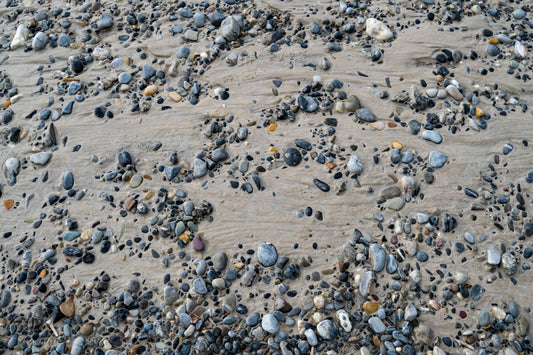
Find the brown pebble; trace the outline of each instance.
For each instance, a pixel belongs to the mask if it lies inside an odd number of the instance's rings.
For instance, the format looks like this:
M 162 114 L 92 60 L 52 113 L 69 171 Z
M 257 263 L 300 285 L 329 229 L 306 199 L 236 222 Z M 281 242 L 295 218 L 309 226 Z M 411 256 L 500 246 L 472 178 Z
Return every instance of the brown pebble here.
M 372 314 L 376 312 L 379 308 L 379 304 L 375 302 L 372 302 L 368 301 L 363 304 L 363 310 L 368 314 Z
M 144 90 L 144 95 L 146 96 L 150 96 L 156 93 L 158 89 L 159 88 L 155 85 L 154 84 L 147 86 Z
M 125 206 L 126 210 L 130 211 L 136 206 L 137 202 L 135 199 L 131 198 L 126 201 Z
M 94 328 L 92 324 L 86 323 L 80 329 L 80 334 L 83 336 L 90 336 L 92 333 Z
M 70 317 L 69 318 L 75 315 L 75 307 L 73 299 L 74 298 L 74 294 L 71 294 L 68 300 L 61 304 L 59 308 L 62 314 L 63 313 L 66 317 Z

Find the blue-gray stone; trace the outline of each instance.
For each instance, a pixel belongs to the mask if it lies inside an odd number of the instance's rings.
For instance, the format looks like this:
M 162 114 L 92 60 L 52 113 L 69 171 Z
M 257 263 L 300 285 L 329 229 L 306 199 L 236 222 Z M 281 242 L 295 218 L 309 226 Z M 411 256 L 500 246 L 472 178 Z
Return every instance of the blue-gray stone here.
M 521 9 L 515 9 L 512 13 L 516 20 L 517 19 L 523 19 L 526 15 L 525 11 Z
M 278 255 L 277 251 L 274 245 L 268 242 L 263 242 L 259 244 L 257 251 L 257 257 L 259 264 L 265 267 L 269 267 L 274 265 L 277 261 Z
M 85 344 L 85 340 L 82 336 L 78 336 L 72 343 L 71 351 L 71 355 L 80 355 L 84 352 Z
M 394 255 L 388 253 L 387 258 L 386 271 L 390 274 L 392 274 L 396 272 L 398 267 L 398 265 Z
M 489 325 L 490 321 L 490 317 L 489 313 L 485 310 L 482 310 L 480 314 L 480 325 L 483 327 L 485 327 Z
M 473 300 L 479 300 L 484 292 L 484 290 L 482 286 L 478 284 L 477 284 L 473 286 L 470 293 Z
M 369 324 L 374 332 L 380 334 L 384 333 L 386 331 L 386 327 L 385 325 L 381 319 L 377 317 L 371 317 L 368 321 Z
M 402 153 L 401 158 L 402 163 L 403 163 L 407 164 L 412 162 L 414 160 L 414 156 L 410 151 L 406 151 Z
M 464 235 L 464 237 L 465 241 L 466 241 L 471 244 L 475 244 L 475 238 L 471 233 L 467 232 Z
M 199 178 L 204 176 L 207 172 L 207 163 L 201 159 L 197 158 L 195 158 L 193 165 L 193 175 L 195 178 Z
M 506 155 L 507 155 L 513 151 L 514 147 L 511 143 L 506 143 L 503 148 L 503 154 Z
M 121 151 L 120 153 L 119 151 L 118 158 L 119 164 L 123 167 L 125 167 L 132 164 L 132 158 L 129 152 L 125 151 Z
M 175 26 L 172 26 L 171 30 L 173 34 L 179 34 L 183 32 L 183 28 L 182 27 L 178 25 L 173 25 Z
M 330 52 L 338 52 L 342 51 L 342 48 L 340 44 L 338 43 L 332 42 L 328 42 L 327 45 L 327 50 Z
M 511 315 L 515 318 L 517 318 L 519 315 L 519 310 L 518 306 L 515 301 L 511 300 L 508 304 L 508 308 Z
M 329 319 L 325 319 L 318 323 L 317 328 L 317 333 L 325 340 L 332 340 L 336 337 L 337 333 L 337 329 L 333 322 Z
M 190 53 L 190 49 L 188 47 L 184 46 L 180 46 L 177 51 L 177 57 L 180 58 L 186 58 L 188 57 Z
M 214 162 L 220 162 L 225 160 L 228 158 L 228 154 L 224 149 L 220 148 L 216 148 L 213 152 L 211 157 Z
M 59 46 L 64 47 L 69 47 L 73 42 L 71 38 L 66 34 L 65 35 L 64 33 L 59 36 L 58 41 Z
M 385 268 L 386 260 L 386 255 L 385 251 L 379 244 L 375 243 L 370 246 L 369 251 L 369 258 L 372 266 L 372 270 L 376 272 L 380 272 Z
M 72 188 L 74 184 L 74 178 L 72 172 L 68 171 L 67 171 L 64 176 L 63 181 L 63 188 L 67 190 L 73 189 Z
M 206 284 L 204 279 L 202 278 L 196 278 L 193 282 L 193 290 L 197 293 L 201 295 L 203 295 L 207 293 L 208 292 Z
M 47 249 L 41 256 L 41 262 L 47 261 L 48 260 L 56 255 L 56 251 L 53 249 Z
M 109 15 L 105 14 L 103 14 L 101 18 L 98 22 L 97 26 L 99 30 L 111 28 L 113 25 L 113 17 Z
M 252 327 L 256 326 L 259 323 L 260 317 L 259 313 L 254 313 L 247 317 L 246 321 L 246 325 Z
M 396 164 L 400 162 L 402 157 L 401 154 L 400 150 L 396 148 L 393 148 L 391 152 L 391 162 L 394 164 Z
M 196 12 L 193 16 L 194 23 L 196 27 L 203 27 L 206 19 L 204 13 L 200 12 Z
M 413 119 L 408 122 L 408 127 L 409 125 L 410 130 L 413 135 L 417 135 L 419 132 L 421 128 L 421 125 L 419 121 Z
M 441 168 L 447 161 L 447 155 L 443 153 L 436 151 L 432 151 L 429 155 L 429 163 L 431 167 L 436 168 Z
M 71 95 L 75 95 L 82 87 L 82 83 L 78 81 L 72 81 L 69 85 L 68 89 L 68 93 Z
M 314 112 L 318 109 L 318 105 L 317 101 L 313 98 L 309 96 L 305 95 L 300 95 L 298 98 L 298 103 L 300 108 L 305 112 L 310 113 Z
M 164 299 L 166 305 L 172 305 L 179 297 L 179 291 L 177 287 L 171 286 L 166 286 L 163 291 Z
M 46 165 L 50 159 L 51 157 L 51 153 L 49 152 L 40 152 L 38 153 L 32 154 L 30 157 L 30 161 L 35 164 L 38 165 Z
M 427 140 L 437 144 L 440 144 L 442 141 L 443 140 L 441 135 L 435 131 L 431 130 L 426 130 L 422 133 L 422 137 Z
M 165 166 L 164 169 L 167 180 L 169 180 L 169 181 L 173 179 L 178 175 L 181 170 L 181 167 L 179 166 Z
M 311 33 L 316 34 L 318 34 L 320 31 L 320 27 L 317 23 L 313 23 L 311 26 L 310 31 L 311 29 Z
M 62 251 L 64 256 L 71 257 L 81 257 L 83 253 L 82 250 L 76 247 L 72 246 L 65 246 Z
M 188 328 L 191 323 L 191 316 L 186 313 L 180 313 L 178 317 L 179 317 L 180 323 L 181 326 L 186 329 L 187 328 Z
M 493 44 L 489 44 L 489 45 L 487 49 L 487 53 L 491 56 L 498 56 L 500 54 L 500 50 L 497 46 Z
M 72 241 L 80 237 L 81 233 L 78 231 L 67 231 L 64 235 L 63 239 L 66 241 Z
M 182 7 L 178 9 L 178 14 L 183 17 L 185 18 L 189 18 L 193 17 L 193 12 L 188 9 Z
M 208 18 L 210 22 L 213 26 L 218 27 L 222 22 L 225 18 L 225 15 L 219 12 L 213 12 L 208 15 Z
M 0 300 L 0 308 L 4 308 L 8 306 L 10 304 L 12 297 L 11 298 L 11 293 L 9 289 L 4 289 L 2 292 L 2 294 Z
M 526 174 L 525 179 L 527 183 L 533 183 L 533 170 L 530 171 Z
M 42 120 L 46 120 L 50 117 L 51 113 L 51 111 L 49 109 L 45 109 L 40 112 L 40 119 Z
M 45 48 L 49 40 L 48 36 L 43 32 L 41 31 L 42 32 L 38 32 L 34 37 L 32 42 L 32 46 L 34 50 L 41 50 Z
M 411 303 L 405 308 L 404 315 L 404 319 L 407 321 L 414 321 L 418 314 L 418 312 L 415 305 L 412 303 Z
M 123 72 L 119 74 L 118 78 L 118 82 L 121 84 L 127 84 L 131 81 L 132 77 L 130 73 L 126 72 Z
M 300 152 L 296 148 L 290 147 L 285 150 L 283 154 L 283 158 L 285 163 L 289 166 L 296 166 L 301 162 L 302 158 L 302 156 Z
M 306 336 L 306 339 L 309 344 L 309 345 L 314 346 L 318 345 L 318 338 L 316 334 L 313 330 L 313 329 L 310 328 L 306 330 L 305 331 L 304 335 Z
M 142 72 L 142 76 L 144 80 L 147 80 L 154 76 L 156 72 L 155 68 L 147 64 L 144 64 L 143 67 Z
M 355 113 L 356 117 L 365 122 L 369 122 L 369 123 L 377 121 L 376 120 L 376 119 L 370 110 L 366 108 L 361 108 L 355 111 Z
M 264 315 L 261 323 L 261 327 L 267 332 L 272 334 L 276 334 L 279 330 L 279 323 L 277 319 L 271 314 L 267 314 L 265 315 Z
M 221 23 L 220 28 L 222 37 L 229 41 L 233 41 L 237 39 L 238 38 L 240 34 L 241 26 L 235 17 L 236 16 L 229 16 L 224 19 Z
M 428 260 L 428 254 L 422 251 L 420 251 L 416 253 L 416 257 L 419 261 L 424 262 Z

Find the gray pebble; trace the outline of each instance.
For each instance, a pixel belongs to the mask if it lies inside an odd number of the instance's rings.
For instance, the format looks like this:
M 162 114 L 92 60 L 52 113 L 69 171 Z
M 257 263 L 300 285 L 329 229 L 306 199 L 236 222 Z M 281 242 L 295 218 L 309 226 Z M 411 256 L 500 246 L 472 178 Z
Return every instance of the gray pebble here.
M 51 153 L 49 152 L 40 152 L 38 153 L 32 154 L 30 157 L 30 161 L 35 164 L 38 165 L 46 165 L 50 159 L 51 157 Z
M 224 270 L 227 266 L 228 261 L 228 257 L 226 253 L 224 251 L 220 251 L 214 256 L 213 260 L 213 264 L 215 271 L 220 272 Z
M 278 255 L 277 251 L 274 245 L 268 242 L 263 242 L 259 244 L 257 251 L 257 257 L 259 264 L 265 267 L 269 267 L 274 265 L 277 261 Z
M 375 243 L 370 246 L 369 251 L 369 256 L 372 267 L 372 270 L 376 272 L 380 272 L 384 269 L 386 262 L 386 255 L 385 251 L 379 244 Z
M 355 111 L 355 113 L 356 117 L 365 122 L 367 122 L 372 123 L 370 122 L 375 122 L 376 120 L 375 116 L 371 113 L 371 111 L 366 108 L 361 108 Z
M 442 136 L 438 133 L 436 131 L 430 130 L 426 130 L 422 133 L 422 137 L 427 140 L 437 144 L 440 144 L 442 141 Z
M 171 286 L 166 286 L 164 289 L 164 296 L 165 304 L 168 305 L 172 305 L 179 297 L 179 291 L 177 287 Z
M 237 39 L 239 37 L 240 33 L 241 27 L 239 23 L 235 18 L 234 16 L 230 16 L 226 18 L 221 22 L 221 26 L 220 28 L 221 34 L 225 39 L 229 41 L 233 41 Z
M 327 319 L 325 319 L 318 323 L 317 328 L 317 333 L 325 340 L 332 340 L 336 337 L 337 333 L 337 329 L 336 327 L 331 320 Z
M 49 40 L 48 36 L 43 32 L 41 31 L 35 35 L 33 39 L 32 44 L 33 49 L 37 50 L 41 50 L 45 48 Z
M 196 278 L 193 282 L 193 290 L 197 293 L 201 295 L 203 295 L 207 293 L 208 292 L 206 284 L 204 279 L 202 278 Z
M 201 159 L 197 158 L 195 158 L 193 166 L 193 175 L 195 178 L 199 178 L 204 176 L 207 172 L 207 163 Z
M 429 155 L 429 163 L 431 167 L 436 168 L 441 168 L 447 161 L 447 155 L 443 153 L 436 151 L 432 151 Z
M 300 95 L 298 98 L 298 103 L 300 108 L 305 112 L 310 113 L 315 112 L 318 108 L 318 102 L 313 98 L 309 96 L 305 95 Z
M 262 320 L 261 323 L 261 327 L 267 332 L 272 334 L 276 334 L 279 330 L 279 323 L 277 319 L 271 314 L 268 314 L 264 315 Z
M 126 72 L 123 72 L 119 74 L 118 79 L 119 83 L 122 84 L 127 84 L 131 81 L 132 77 L 130 73 Z
M 68 171 L 67 171 L 64 176 L 63 179 L 63 188 L 66 190 L 71 190 L 74 184 L 74 178 L 72 172 Z
M 228 158 L 228 154 L 224 149 L 220 148 L 217 148 L 213 151 L 212 156 L 212 160 L 215 162 L 220 162 L 225 160 Z
M 386 331 L 386 327 L 385 325 L 381 319 L 377 317 L 371 317 L 368 321 L 369 324 L 374 332 L 380 334 L 384 333 Z
M 105 14 L 103 14 L 97 25 L 98 29 L 107 29 L 112 27 L 113 25 L 113 17 L 109 15 Z

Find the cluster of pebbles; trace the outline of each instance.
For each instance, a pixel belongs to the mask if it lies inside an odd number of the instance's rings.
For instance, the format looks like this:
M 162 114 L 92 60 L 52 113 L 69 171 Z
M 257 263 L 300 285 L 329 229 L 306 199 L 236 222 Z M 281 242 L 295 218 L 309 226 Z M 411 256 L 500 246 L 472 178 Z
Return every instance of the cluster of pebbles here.
M 438 2 L 427 0 L 379 8 L 371 1 L 340 1 L 324 8 L 328 18 L 317 20 L 315 5 L 308 5 L 313 21 L 302 22 L 288 11 L 237 0 L 211 2 L 92 2 L 64 4 L 65 8 L 30 1 L 7 0 L 1 19 L 0 96 L 3 100 L 1 127 L 3 195 L 3 237 L 11 247 L 1 244 L 0 353 L 33 354 L 315 354 L 494 354 L 522 354 L 531 352 L 530 305 L 507 299 L 485 299 L 505 279 L 516 285 L 516 276 L 528 273 L 533 252 L 530 185 L 533 171 L 525 172 L 518 182 L 506 179 L 512 165 L 506 161 L 516 149 L 528 149 L 528 136 L 518 143 L 507 142 L 481 173 L 478 186 L 456 186 L 470 201 L 460 211 L 424 209 L 424 195 L 443 178 L 438 172 L 455 162 L 446 148 L 453 136 L 491 129 L 492 122 L 531 113 L 527 102 L 500 89 L 498 84 L 482 85 L 456 75 L 456 70 L 483 63 L 482 76 L 489 76 L 507 62 L 506 72 L 526 91 L 530 78 L 531 7 L 528 3 Z M 77 182 L 81 169 L 64 168 L 59 189 L 40 202 L 36 190 L 15 195 L 20 177 L 32 176 L 33 189 L 49 182 L 48 164 L 69 139 L 59 129 L 64 116 L 89 115 L 104 122 L 157 109 L 165 112 L 209 99 L 231 102 L 232 83 L 212 83 L 208 73 L 215 68 L 237 66 L 251 54 L 238 49 L 255 42 L 270 56 L 321 45 L 326 55 L 307 65 L 324 74 L 334 65 L 334 55 L 358 46 L 373 65 L 385 67 L 391 42 L 421 20 L 448 31 L 473 15 L 485 18 L 488 28 L 475 35 L 481 48 L 467 53 L 443 47 L 431 54 L 432 65 L 418 86 L 393 90 L 389 81 L 373 95 L 396 107 L 387 120 L 377 116 L 341 78 L 326 82 L 318 75 L 299 79 L 295 90 L 244 123 L 227 109 L 211 109 L 200 126 L 203 148 L 187 161 L 176 152 L 164 157 L 145 174 L 142 160 L 125 149 L 116 154 L 114 168 L 98 170 L 99 155 L 91 156 L 95 185 L 86 188 Z M 371 233 L 358 226 L 342 246 L 336 245 L 328 268 L 316 268 L 316 259 L 322 257 L 315 242 L 307 257 L 295 258 L 271 240 L 251 245 L 236 239 L 234 250 L 221 250 L 205 242 L 202 225 L 216 222 L 217 205 L 189 195 L 187 184 L 214 181 L 245 195 L 275 188 L 266 184 L 261 174 L 284 169 L 302 170 L 313 163 L 326 168 L 310 179 L 319 196 L 348 194 L 363 189 L 376 196 L 374 205 L 367 207 L 380 233 Z M 11 52 L 44 53 L 34 75 L 37 94 L 47 96 L 47 106 L 24 110 L 19 103 L 26 95 L 11 78 L 9 56 Z M 430 142 L 433 148 L 425 153 L 397 140 L 375 147 L 337 140 L 340 120 L 369 135 L 392 129 L 408 131 L 415 140 Z M 248 136 L 295 126 L 306 120 L 316 122 L 284 149 L 270 148 L 255 155 L 246 151 Z M 126 281 L 115 268 L 133 258 L 159 260 L 159 280 L 143 278 L 144 270 L 134 270 Z M 359 182 L 371 164 L 392 167 L 389 185 L 378 191 Z M 88 201 L 102 202 L 111 217 L 101 219 L 73 214 L 69 206 Z M 40 214 L 24 219 L 27 230 L 9 230 L 11 215 L 32 204 L 40 203 Z M 162 37 L 176 38 L 171 60 L 159 59 L 149 42 Z M 494 232 L 479 235 L 463 230 L 484 228 L 488 218 L 506 242 L 495 243 Z M 86 280 L 62 278 L 63 274 L 90 267 L 92 277 Z M 321 223 L 329 212 L 307 208 L 296 216 L 312 216 Z M 123 254 L 109 269 L 98 264 L 105 256 Z M 85 100 L 99 101 L 87 114 L 76 109 Z M 131 49 L 131 57 L 114 57 L 115 46 Z M 274 79 L 272 94 L 285 89 L 284 80 Z M 64 59 L 61 70 L 50 74 L 48 65 Z M 116 194 L 96 190 L 98 186 L 112 185 Z M 135 224 L 133 236 L 126 232 L 125 220 Z M 402 11 L 413 13 L 414 22 L 398 16 Z M 150 149 L 157 153 L 164 144 L 156 141 Z M 145 180 L 159 189 L 144 188 Z M 430 326 L 441 323 L 450 325 L 441 329 Z M 57 235 L 43 235 L 51 227 Z M 357 70 L 360 79 L 369 75 Z M 305 279 L 304 288 L 294 286 Z

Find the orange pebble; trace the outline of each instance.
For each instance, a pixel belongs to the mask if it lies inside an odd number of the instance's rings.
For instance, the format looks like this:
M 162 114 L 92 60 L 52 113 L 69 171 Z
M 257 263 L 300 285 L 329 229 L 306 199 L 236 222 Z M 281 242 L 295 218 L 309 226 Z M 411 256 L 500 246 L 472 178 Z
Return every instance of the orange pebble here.
M 393 141 L 391 144 L 392 147 L 396 149 L 400 149 L 400 151 L 403 147 L 403 146 L 400 142 L 396 141 Z
M 268 130 L 271 132 L 275 131 L 278 126 L 276 125 L 278 124 L 273 123 L 268 126 Z
M 181 239 L 184 243 L 188 243 L 190 239 L 188 235 L 183 234 L 181 235 L 180 235 L 179 239 Z
M 278 150 L 277 149 L 273 147 L 269 147 L 269 152 L 278 152 Z
M 40 272 L 40 275 L 38 275 L 42 278 L 43 278 L 47 275 L 47 271 L 48 270 L 44 269 Z
M 14 200 L 10 199 L 8 199 L 4 201 L 4 207 L 7 209 L 5 210 L 10 210 L 14 205 Z
M 499 42 L 500 41 L 496 38 L 493 37 L 491 38 L 487 41 L 491 44 L 498 44 Z
M 387 125 L 390 129 L 391 128 L 397 127 L 397 124 L 394 122 L 388 122 Z
M 5 107 L 3 108 L 8 108 L 11 104 L 12 103 L 8 100 L 6 101 L 5 101 L 3 105 Z
M 480 118 L 484 117 L 485 115 L 484 111 L 478 107 L 476 107 L 475 110 L 475 115 Z
M 338 165 L 335 163 L 330 163 L 332 162 L 328 163 L 325 165 L 329 168 L 327 169 L 332 169 L 336 167 Z

